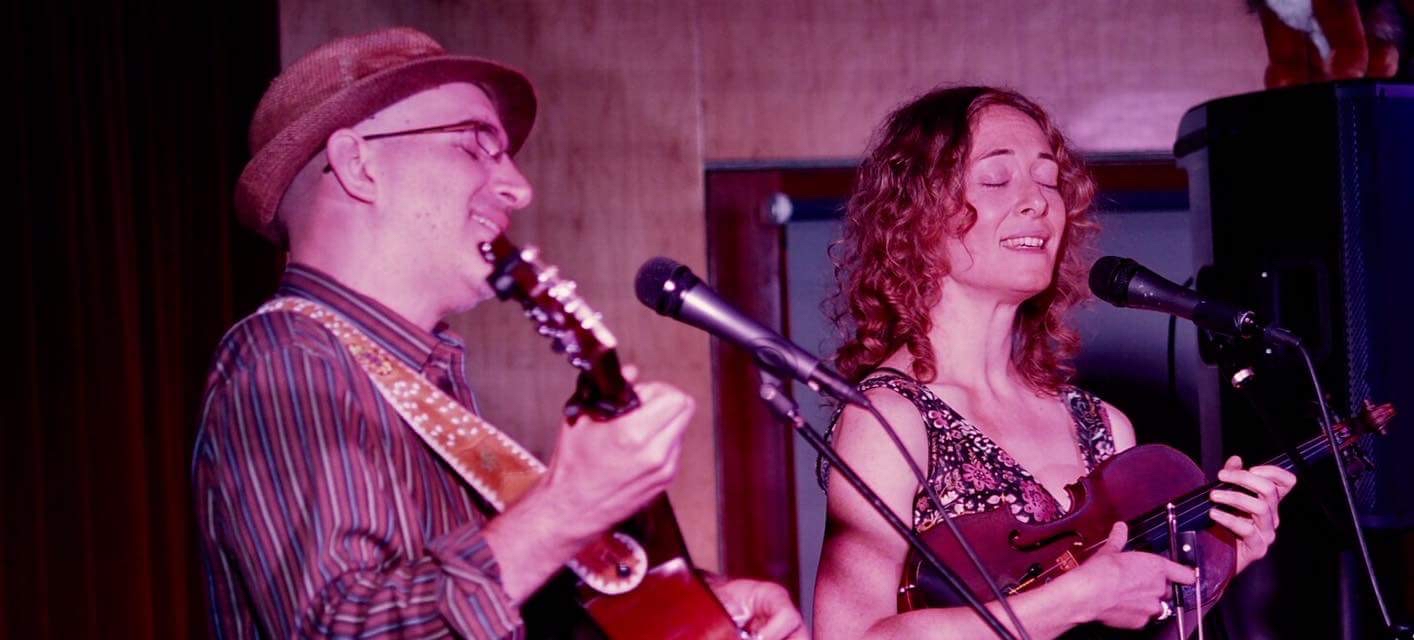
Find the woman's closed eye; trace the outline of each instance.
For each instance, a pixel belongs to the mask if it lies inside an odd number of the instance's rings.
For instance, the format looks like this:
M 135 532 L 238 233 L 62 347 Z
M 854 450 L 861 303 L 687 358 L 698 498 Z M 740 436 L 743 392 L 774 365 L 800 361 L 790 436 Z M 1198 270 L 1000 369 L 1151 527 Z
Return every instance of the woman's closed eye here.
M 1011 174 L 1002 172 L 981 174 L 978 178 L 978 182 L 982 187 L 997 188 L 1007 186 L 1011 180 Z
M 1035 182 L 1043 187 L 1050 189 L 1059 189 L 1059 166 L 1053 162 L 1043 162 L 1034 168 L 1031 172 L 1032 178 Z

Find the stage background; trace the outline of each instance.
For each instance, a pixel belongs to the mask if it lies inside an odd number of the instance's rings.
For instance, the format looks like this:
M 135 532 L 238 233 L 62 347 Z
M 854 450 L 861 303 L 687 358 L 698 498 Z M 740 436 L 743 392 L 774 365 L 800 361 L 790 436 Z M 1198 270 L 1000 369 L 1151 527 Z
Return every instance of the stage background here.
M 764 542 L 744 539 L 725 549 L 719 527 L 727 469 L 718 462 L 708 341 L 704 335 L 653 315 L 634 300 L 630 284 L 638 265 L 653 255 L 668 255 L 703 274 L 708 262 L 703 175 L 708 166 L 853 160 L 865 147 L 869 134 L 890 108 L 942 82 L 1008 85 L 1043 102 L 1079 147 L 1088 151 L 1164 151 L 1170 148 L 1179 117 L 1188 107 L 1213 97 L 1259 89 L 1265 58 L 1259 23 L 1233 0 L 1043 3 L 1023 1 L 867 2 L 832 0 L 658 2 L 623 0 L 596 2 L 428 2 L 281 0 L 281 57 L 287 63 L 328 38 L 403 23 L 426 30 L 455 50 L 506 61 L 531 76 L 543 101 L 535 131 L 517 159 L 537 189 L 535 204 L 516 218 L 512 233 L 521 242 L 538 244 L 574 278 L 619 336 L 627 355 L 648 377 L 673 381 L 701 400 L 679 480 L 671 492 L 693 554 L 701 566 L 760 572 L 731 559 Z M 456 320 L 457 329 L 478 339 L 469 366 L 492 419 L 542 454 L 553 446 L 557 389 L 567 393 L 572 380 L 560 363 L 506 308 L 482 307 Z
M 398 23 L 423 28 L 456 51 L 501 59 L 524 70 L 539 87 L 543 111 L 520 161 L 537 190 L 536 201 L 514 224 L 516 240 L 541 245 L 600 309 L 645 377 L 675 382 L 700 400 L 680 478 L 672 490 L 690 546 L 702 566 L 764 576 L 777 571 L 751 560 L 748 547 L 776 534 L 744 524 L 731 536 L 721 535 L 722 516 L 742 488 L 725 489 L 734 473 L 718 450 L 711 351 L 706 336 L 654 316 L 632 300 L 631 279 L 644 258 L 667 254 L 703 273 L 717 256 L 706 240 L 705 173 L 709 167 L 853 162 L 887 109 L 939 83 L 976 82 L 1011 86 L 1043 102 L 1081 149 L 1093 152 L 1165 151 L 1183 110 L 1206 99 L 1260 88 L 1264 54 L 1259 26 L 1237 0 L 1099 0 L 1084 3 L 807 1 L 452 1 L 292 0 L 191 5 L 72 1 L 13 4 L 5 29 L 15 98 L 6 102 L 21 229 L 9 236 L 18 325 L 4 425 L 0 637 L 198 637 L 207 632 L 186 472 L 205 368 L 220 333 L 273 288 L 281 258 L 231 221 L 230 188 L 246 156 L 243 133 L 256 97 L 281 65 L 328 38 Z M 572 374 L 508 307 L 488 306 L 455 320 L 473 343 L 471 373 L 494 421 L 546 454 Z

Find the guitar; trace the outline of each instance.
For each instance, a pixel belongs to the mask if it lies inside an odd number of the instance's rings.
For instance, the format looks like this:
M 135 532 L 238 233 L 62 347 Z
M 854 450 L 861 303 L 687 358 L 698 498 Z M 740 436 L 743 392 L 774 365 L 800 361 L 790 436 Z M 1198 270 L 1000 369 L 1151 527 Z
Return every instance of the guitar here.
M 613 640 L 660 640 L 677 639 L 740 640 L 744 635 L 692 566 L 683 538 L 666 496 L 660 496 L 645 509 L 577 554 L 567 565 L 579 579 L 576 591 L 580 604 L 603 633 Z M 556 267 L 543 265 L 534 247 L 521 250 L 502 235 L 479 246 L 483 258 L 494 267 L 488 281 L 499 299 L 519 302 L 539 334 L 548 338 L 554 351 L 564 354 L 579 373 L 575 390 L 563 409 L 571 425 L 583 417 L 600 422 L 622 415 L 638 407 L 639 399 L 621 371 L 614 338 L 600 318 L 577 293 L 575 283 L 561 278 Z
M 1065 487 L 1073 507 L 1063 518 L 1045 523 L 1020 523 L 1005 508 L 957 517 L 955 522 L 1005 595 L 1013 595 L 1049 582 L 1076 567 L 1104 544 L 1114 521 L 1127 521 L 1130 536 L 1125 549 L 1167 554 L 1172 549 L 1170 531 L 1196 532 L 1197 558 L 1202 577 L 1201 591 L 1184 588 L 1183 628 L 1193 630 L 1202 613 L 1192 604 L 1199 593 L 1204 611 L 1220 597 L 1235 569 L 1236 539 L 1226 529 L 1215 527 L 1209 516 L 1211 491 L 1216 488 L 1242 490 L 1226 483 L 1208 483 L 1201 469 L 1179 451 L 1163 445 L 1140 445 L 1119 453 L 1097 466 L 1090 474 Z M 897 604 L 900 612 L 959 604 L 962 600 L 926 562 L 911 551 L 905 562 Z M 1360 466 L 1369 466 L 1353 445 L 1368 433 L 1383 435 L 1395 412 L 1391 404 L 1374 405 L 1367 401 L 1359 415 L 1334 426 L 1340 451 Z M 923 534 L 924 540 L 979 598 L 990 599 L 992 593 L 945 526 L 934 527 Z M 1284 454 L 1264 463 L 1291 471 L 1332 454 L 1323 434 L 1295 447 L 1301 463 Z M 1163 637 L 1176 635 L 1177 624 L 1167 624 L 1155 630 Z

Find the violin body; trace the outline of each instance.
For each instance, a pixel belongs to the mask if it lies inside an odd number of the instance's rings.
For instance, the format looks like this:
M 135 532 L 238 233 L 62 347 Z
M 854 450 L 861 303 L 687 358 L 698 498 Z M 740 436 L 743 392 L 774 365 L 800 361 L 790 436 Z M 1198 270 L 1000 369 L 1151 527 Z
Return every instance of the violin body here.
M 1097 466 L 1090 474 L 1065 487 L 1072 503 L 1067 515 L 1047 523 L 1021 523 L 1005 507 L 953 519 L 1003 593 L 1009 595 L 1045 584 L 1079 565 L 1103 545 L 1116 521 L 1130 522 L 1130 540 L 1125 549 L 1169 554 L 1169 528 L 1155 525 L 1168 503 L 1183 504 L 1185 530 L 1198 531 L 1197 557 L 1202 569 L 1202 600 L 1205 610 L 1220 597 L 1235 571 L 1236 537 L 1207 518 L 1206 493 L 1212 488 L 1199 467 L 1179 451 L 1163 445 L 1141 445 L 1119 453 Z M 961 605 L 962 599 L 919 557 L 911 551 L 904 566 L 898 600 L 899 611 Z M 983 602 L 996 598 L 946 526 L 940 524 L 921 534 L 925 542 Z M 1191 587 L 1185 590 L 1185 629 L 1194 629 L 1199 617 Z M 1159 636 L 1176 636 L 1176 623 L 1156 630 Z

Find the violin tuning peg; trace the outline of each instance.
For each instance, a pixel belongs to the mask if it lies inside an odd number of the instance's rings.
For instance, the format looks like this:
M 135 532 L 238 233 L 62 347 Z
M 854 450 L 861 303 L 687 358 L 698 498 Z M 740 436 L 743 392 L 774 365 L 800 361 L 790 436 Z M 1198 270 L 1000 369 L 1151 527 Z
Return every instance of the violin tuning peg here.
M 1392 403 L 1382 403 L 1378 405 L 1366 398 L 1362 403 L 1360 414 L 1362 425 L 1372 431 L 1378 433 L 1382 436 L 1387 435 L 1387 424 L 1398 414 Z

